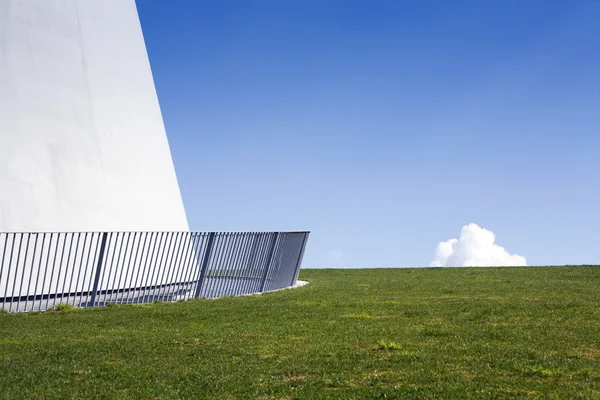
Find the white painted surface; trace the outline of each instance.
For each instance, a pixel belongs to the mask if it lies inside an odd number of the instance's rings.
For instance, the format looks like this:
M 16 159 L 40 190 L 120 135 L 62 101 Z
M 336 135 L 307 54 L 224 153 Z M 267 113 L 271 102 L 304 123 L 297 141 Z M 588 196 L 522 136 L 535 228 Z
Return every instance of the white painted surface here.
M 0 0 L 0 231 L 55 231 L 188 230 L 187 223 L 134 0 Z

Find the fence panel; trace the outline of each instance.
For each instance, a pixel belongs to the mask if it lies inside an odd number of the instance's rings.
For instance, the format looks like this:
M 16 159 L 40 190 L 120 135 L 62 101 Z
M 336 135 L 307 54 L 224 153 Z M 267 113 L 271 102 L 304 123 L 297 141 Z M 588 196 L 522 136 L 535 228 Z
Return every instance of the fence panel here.
M 9 312 L 42 311 L 64 304 L 80 307 L 102 306 L 109 303 L 126 304 L 184 300 L 201 297 L 208 298 L 256 293 L 284 288 L 295 284 L 309 232 L 54 232 L 40 233 L 0 233 L 0 308 Z

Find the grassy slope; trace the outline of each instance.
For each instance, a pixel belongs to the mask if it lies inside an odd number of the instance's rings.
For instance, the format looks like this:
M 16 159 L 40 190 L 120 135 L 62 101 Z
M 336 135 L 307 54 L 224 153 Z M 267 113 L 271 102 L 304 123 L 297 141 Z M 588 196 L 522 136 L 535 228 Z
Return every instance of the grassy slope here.
M 355 270 L 306 270 L 300 276 L 312 283 L 303 288 L 258 296 L 180 303 L 13 315 L 0 315 L 0 398 L 42 397 L 49 398 L 345 398 L 527 398 L 600 398 L 600 267 L 557 267 L 553 268 Z M 380 340 L 392 345 L 396 349 L 380 349 Z

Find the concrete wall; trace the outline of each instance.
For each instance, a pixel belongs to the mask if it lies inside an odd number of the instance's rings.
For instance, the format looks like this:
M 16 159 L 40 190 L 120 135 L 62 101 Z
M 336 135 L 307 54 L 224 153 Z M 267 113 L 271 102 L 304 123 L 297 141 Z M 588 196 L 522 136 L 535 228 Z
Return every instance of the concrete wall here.
M 0 231 L 188 230 L 188 226 L 169 148 L 134 0 L 0 0 Z

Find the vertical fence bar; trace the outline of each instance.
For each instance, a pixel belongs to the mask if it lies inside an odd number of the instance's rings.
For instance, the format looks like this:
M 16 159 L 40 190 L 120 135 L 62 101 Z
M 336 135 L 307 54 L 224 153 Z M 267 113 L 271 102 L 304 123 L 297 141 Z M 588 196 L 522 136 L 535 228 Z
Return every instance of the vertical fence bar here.
M 127 232 L 117 232 L 117 243 L 120 240 L 119 250 L 117 254 L 116 262 L 115 263 L 114 255 L 116 252 L 116 247 L 113 254 L 113 258 L 111 259 L 110 272 L 107 283 L 104 302 L 106 304 L 113 303 L 113 293 L 118 297 L 118 293 L 119 292 L 115 293 L 115 289 L 117 286 L 117 276 L 119 272 L 119 267 L 121 264 L 121 256 L 125 240 L 125 236 Z M 112 273 L 112 285 L 110 282 L 110 277 Z
M 200 275 L 198 281 L 194 298 L 199 298 L 201 293 L 202 288 L 206 275 L 209 260 L 211 256 L 215 233 L 211 232 L 209 235 L 207 246 L 205 251 L 201 265 L 200 271 Z
M 239 249 L 242 243 L 243 239 L 243 235 L 240 233 L 235 233 L 235 241 L 230 251 L 230 255 L 225 265 L 225 270 L 223 282 L 219 292 L 221 296 L 227 296 L 230 283 L 233 278 L 233 270 Z
M 123 301 L 127 302 L 130 294 L 131 288 L 127 281 L 130 280 L 130 271 L 133 263 L 133 267 L 135 270 L 134 248 L 137 239 L 138 246 L 141 239 L 141 233 L 138 239 L 138 232 L 133 232 L 133 238 L 132 242 L 131 247 L 127 246 L 127 266 L 124 272 L 123 281 L 123 286 L 119 304 L 123 304 Z M 133 271 L 131 271 L 131 275 L 133 275 Z M 120 281 L 119 286 L 122 285 Z
M 139 267 L 138 265 L 137 270 L 134 274 L 132 271 L 132 279 L 129 286 L 132 288 L 133 292 L 131 298 L 132 304 L 138 291 L 139 290 L 135 287 L 138 286 L 138 282 L 143 263 L 144 257 L 144 251 L 148 234 L 148 232 L 144 232 L 144 240 L 142 246 L 142 253 L 140 256 Z M 140 238 L 138 242 L 138 246 L 137 246 L 135 259 L 137 262 L 137 257 L 139 253 L 140 242 L 142 244 L 141 236 L 140 234 Z M 127 304 L 130 302 L 128 297 Z M 135 275 L 135 280 L 134 278 Z
M 121 305 L 124 301 L 127 305 L 133 290 L 131 283 L 137 267 L 136 263 L 137 261 L 137 256 L 142 238 L 142 233 L 134 232 L 133 240 L 132 245 L 128 254 L 129 256 L 127 265 L 127 269 L 125 273 L 124 282 L 124 288 L 120 303 Z
M 291 270 L 285 280 L 285 284 L 289 286 L 293 286 L 296 282 L 296 276 L 298 272 L 301 267 L 302 255 L 302 251 L 303 247 L 306 243 L 306 235 L 303 233 L 298 236 L 295 246 L 294 255 L 292 261 Z
M 302 243 L 305 235 L 294 234 L 294 240 L 292 245 L 290 249 L 288 260 L 288 265 L 285 272 L 281 277 L 281 286 L 291 286 L 289 282 L 293 279 L 297 265 L 297 261 L 301 248 Z
M 165 298 L 173 300 L 176 298 L 179 288 L 178 276 L 180 272 L 182 265 L 182 260 L 186 251 L 186 246 L 188 235 L 189 234 L 183 231 L 180 235 L 179 241 L 176 252 L 174 255 L 174 261 L 172 261 L 169 276 L 167 277 L 167 281 L 169 285 L 169 291 L 165 294 Z
M 76 303 L 78 289 L 82 271 L 84 266 L 83 263 L 84 258 L 87 247 L 86 246 L 88 238 L 89 233 L 84 233 L 84 240 L 82 249 L 81 253 L 81 257 L 79 267 L 79 269 L 75 284 L 74 304 Z M 82 301 L 83 291 L 83 283 L 82 281 L 82 286 L 80 289 L 80 296 L 79 303 L 83 302 Z M 91 250 L 90 248 L 90 251 L 88 251 L 88 255 Z M 84 275 L 84 281 L 85 279 L 85 273 Z M 86 267 L 87 269 L 87 265 L 86 263 Z M 90 246 L 91 247 L 91 243 Z
M 244 266 L 245 266 L 248 253 L 251 246 L 252 233 L 245 233 L 244 238 L 243 247 L 241 251 L 240 256 L 236 264 L 235 278 L 234 283 L 231 289 L 234 296 L 239 293 L 240 284 L 243 280 Z
M 234 260 L 232 261 L 232 265 L 229 276 L 228 283 L 225 290 L 225 295 L 235 294 L 235 286 L 238 284 L 239 266 L 241 263 L 245 249 L 247 240 L 247 234 L 242 232 L 240 243 L 236 250 L 236 254 Z
M 261 233 L 260 238 L 259 247 L 257 251 L 258 256 L 254 259 L 251 271 L 251 278 L 250 283 L 248 288 L 248 292 L 251 293 L 259 292 L 261 280 L 260 278 L 261 270 L 260 266 L 264 263 L 268 250 L 268 244 L 269 234 L 265 233 Z
M 183 270 L 181 274 L 180 280 L 183 286 L 183 299 L 188 300 L 192 283 L 190 283 L 191 277 L 195 268 L 198 264 L 198 255 L 203 245 L 204 241 L 204 235 L 196 233 L 190 232 L 190 240 L 189 251 L 187 255 Z
M 280 289 L 284 287 L 282 283 L 283 279 L 282 278 L 290 268 L 290 253 L 294 246 L 294 234 L 285 233 L 285 240 L 282 245 L 279 258 L 279 262 L 277 267 L 277 271 L 272 274 L 273 277 L 270 288 L 273 290 Z
M 149 271 L 151 268 L 152 259 L 154 255 L 156 244 L 155 233 L 152 232 L 148 234 L 149 237 L 147 251 L 145 255 L 144 267 L 140 275 L 139 286 L 138 298 L 139 298 L 138 302 L 142 304 L 145 300 L 146 285 L 148 278 Z
M 270 257 L 270 261 L 267 262 L 265 272 L 266 274 L 261 281 L 261 292 L 265 292 L 271 289 L 269 287 L 271 283 L 272 276 L 277 267 L 277 262 L 280 250 L 284 240 L 284 236 L 277 234 L 278 236 L 277 240 L 275 240 L 275 244 L 274 249 Z
M 212 290 L 213 290 L 214 278 L 213 279 L 215 265 L 218 265 L 220 260 L 220 255 L 222 254 L 222 250 L 224 246 L 226 234 L 215 233 L 215 241 L 212 247 L 211 252 L 211 257 L 208 262 L 205 274 L 205 279 L 203 282 L 202 287 L 203 293 L 200 294 L 207 298 L 211 298 Z
M 239 284 L 241 281 L 241 276 L 243 272 L 243 266 L 248 246 L 250 234 L 248 233 L 244 233 L 243 236 L 242 246 L 240 252 L 236 261 L 232 280 L 232 284 L 229 289 L 231 291 L 232 295 L 236 295 L 238 291 Z
M 14 292 L 16 288 L 18 274 L 19 270 L 18 271 L 20 258 L 23 239 L 24 234 L 21 234 L 16 264 L 15 274 L 11 295 L 11 302 L 9 308 L 9 312 L 12 311 L 12 307 L 14 300 L 15 294 Z M 27 246 L 28 248 L 29 239 L 29 235 L 31 234 L 28 234 Z M 17 309 L 18 307 L 18 299 L 17 301 Z
M 100 240 L 101 234 L 92 233 L 91 238 L 90 247 L 88 255 L 88 259 L 86 264 L 86 268 L 84 276 L 88 277 L 88 270 L 91 266 L 90 274 L 94 274 L 94 270 L 92 266 L 96 266 L 97 261 L 97 257 L 99 257 L 99 250 L 101 239 Z M 80 302 L 84 307 L 88 307 L 91 296 L 91 291 L 94 281 L 95 280 L 91 279 L 93 275 L 86 279 L 88 279 L 86 294 L 86 302 L 83 301 L 83 291 L 86 287 L 82 285 L 82 296 Z M 92 257 L 90 261 L 90 254 L 92 251 L 92 247 L 94 242 L 96 242 L 93 259 Z M 94 239 L 98 236 L 97 240 Z
M 212 292 L 214 294 L 213 298 L 217 298 L 221 296 L 222 285 L 225 280 L 223 275 L 226 270 L 232 250 L 235 244 L 237 237 L 236 233 L 230 233 L 225 234 L 225 245 L 223 249 L 222 256 L 219 261 L 216 267 L 216 278 Z
M 10 254 L 6 278 L 6 282 L 3 300 L 3 308 L 4 310 L 6 304 L 6 300 L 8 297 L 8 286 L 10 278 L 10 274 L 12 265 L 12 261 L 14 252 L 14 248 L 17 234 L 15 233 L 16 234 L 11 234 L 12 241 Z M 10 301 L 9 308 L 12 303 L 12 299 L 10 299 Z
M 208 298 L 212 298 L 213 291 L 215 282 L 214 276 L 215 272 L 215 268 L 220 264 L 220 260 L 226 243 L 227 233 L 215 233 L 215 244 L 212 250 L 212 257 L 207 265 L 206 274 L 206 278 L 203 285 L 204 297 Z
M 284 236 L 284 240 L 280 248 L 280 253 L 278 257 L 277 269 L 271 273 L 271 281 L 269 286 L 269 290 L 275 290 L 280 289 L 284 286 L 281 283 L 282 280 L 281 277 L 285 273 L 288 268 L 289 262 L 289 256 L 290 248 L 293 243 L 293 236 L 286 233 Z
M 227 274 L 228 269 L 239 239 L 239 235 L 237 233 L 229 234 L 228 239 L 229 244 L 226 249 L 226 251 L 223 262 L 219 271 L 220 271 L 218 285 L 216 289 L 217 297 L 223 296 L 224 295 L 223 291 L 226 283 L 228 281 Z
M 248 261 L 244 274 L 249 276 L 252 265 L 256 256 L 261 236 L 261 234 L 259 233 L 253 233 L 252 245 L 248 260 Z
M 200 255 L 204 253 L 207 247 L 209 234 L 202 233 L 197 236 L 199 239 L 197 243 L 193 249 L 196 251 L 192 254 L 190 263 L 187 271 L 186 272 L 186 278 L 185 278 L 188 283 L 188 289 L 186 293 L 187 298 L 193 298 L 195 291 L 194 286 L 196 282 L 195 276 L 200 276 L 202 263 L 201 264 Z
M 155 301 L 160 298 L 161 288 L 166 268 L 166 265 L 173 241 L 174 232 L 167 232 L 168 240 L 168 244 L 163 249 L 160 260 L 157 273 L 157 279 L 154 283 L 153 295 L 152 296 L 153 300 Z M 162 263 L 164 259 L 164 264 Z
M 287 234 L 287 241 L 284 249 L 282 255 L 282 259 L 279 268 L 278 272 L 276 275 L 276 281 L 275 285 L 278 290 L 288 285 L 283 281 L 289 281 L 289 279 L 283 279 L 288 277 L 292 272 L 295 265 L 290 265 L 294 263 L 291 258 L 295 258 L 293 253 L 296 247 L 297 242 L 296 238 L 294 234 Z
M 105 254 L 106 245 L 108 233 L 104 232 L 102 236 L 99 256 L 93 285 L 91 301 L 90 302 L 93 307 L 96 303 L 96 300 L 102 267 L 103 262 Z
M 98 294 L 102 294 L 102 286 L 105 286 L 104 292 L 103 303 L 106 304 L 108 303 L 108 298 L 109 292 L 111 288 L 110 281 L 114 263 L 114 259 L 117 252 L 117 246 L 119 242 L 119 232 L 110 232 L 108 238 L 107 243 L 107 247 L 105 253 L 105 258 L 102 269 L 102 273 L 99 282 L 99 287 Z M 100 300 L 98 300 L 96 304 L 100 305 Z
M 50 241 L 48 244 L 48 253 L 46 256 L 46 265 L 44 268 L 44 276 L 42 279 L 42 288 L 40 291 L 40 306 L 38 307 L 38 311 L 42 311 L 42 304 L 44 301 L 44 289 L 46 286 L 46 277 L 48 273 L 48 265 L 50 261 L 50 254 L 52 251 L 52 239 L 54 239 L 54 233 L 50 233 Z M 50 296 L 50 286 L 52 285 L 48 285 L 48 296 Z M 42 269 L 41 259 L 40 261 L 40 269 Z
M 295 265 L 290 265 L 293 263 L 292 258 L 295 258 L 293 254 L 296 246 L 297 241 L 294 234 L 286 234 L 287 240 L 285 246 L 282 251 L 282 256 L 278 271 L 275 278 L 275 285 L 276 289 L 280 289 L 284 287 L 288 286 L 286 282 L 288 281 L 287 276 L 292 272 Z
M 294 242 L 290 250 L 289 262 L 289 266 L 287 271 L 282 276 L 282 285 L 289 286 L 294 285 L 289 283 L 294 280 L 295 273 L 298 266 L 298 260 L 300 256 L 301 251 L 304 240 L 304 233 L 294 234 Z
M 176 262 L 175 258 L 179 255 L 183 234 L 182 232 L 172 233 L 175 237 L 174 242 L 172 248 L 169 249 L 169 253 L 167 258 L 165 261 L 165 270 L 161 279 L 162 290 L 159 290 L 158 301 L 164 301 L 165 298 L 168 298 L 170 290 L 172 290 L 171 283 L 173 271 L 176 268 L 175 263 Z
M 37 270 L 36 278 L 33 291 L 32 306 L 31 310 L 35 310 L 35 303 L 38 291 L 38 287 L 39 283 L 40 275 L 42 271 L 42 267 L 43 257 L 46 240 L 46 233 L 41 233 L 42 237 L 42 242 L 40 250 L 39 259 Z M 30 285 L 33 278 L 33 268 L 34 260 L 32 260 L 32 272 L 30 278 Z M 29 287 L 28 289 L 28 297 L 29 295 Z M 40 296 L 42 293 L 40 291 Z M 35 258 L 35 252 L 34 255 Z
M 261 281 L 260 290 L 261 294 L 264 290 L 266 281 L 273 255 L 279 234 L 280 233 L 274 233 L 267 258 L 267 261 L 265 266 L 265 270 Z
M 74 233 L 65 233 L 65 237 L 62 251 L 61 255 L 61 259 L 57 276 L 57 284 L 55 296 L 54 301 L 54 305 L 56 304 L 59 294 L 65 293 L 64 292 L 66 281 L 66 277 L 68 273 L 68 268 L 71 249 L 74 236 Z M 65 275 L 63 281 L 62 289 L 59 289 L 61 286 L 60 280 L 62 276 L 61 272 L 62 272 L 63 263 L 65 252 L 67 248 L 67 239 L 70 235 L 71 239 L 69 243 L 69 248 L 67 252 L 67 257 L 65 263 Z M 62 302 L 62 294 L 60 298 Z
M 105 292 L 104 293 L 102 304 L 106 305 L 111 302 L 113 284 L 111 282 L 111 276 L 114 283 L 114 271 L 116 271 L 115 264 L 115 256 L 117 266 L 119 255 L 118 250 L 119 242 L 122 247 L 123 238 L 120 232 L 111 232 L 108 241 L 108 246 L 106 254 L 106 260 L 104 264 L 102 275 L 100 280 L 99 293 Z M 96 304 L 101 305 L 100 300 Z M 101 286 L 105 286 L 103 291 Z M 111 257 L 108 257 L 109 253 Z
M 141 302 L 145 302 L 150 296 L 151 291 L 150 287 L 150 283 L 153 275 L 156 263 L 155 262 L 155 255 L 157 258 L 160 251 L 160 245 L 157 251 L 157 245 L 160 239 L 161 243 L 163 234 L 161 233 L 155 232 L 151 234 L 151 243 L 153 238 L 154 240 L 151 253 L 149 262 L 147 262 L 147 271 L 143 271 L 146 276 L 143 282 L 142 288 Z
M 264 237 L 265 234 L 261 233 L 257 233 L 254 244 L 255 245 L 251 259 L 246 273 L 247 277 L 246 285 L 245 289 L 245 293 L 251 293 L 255 291 L 255 275 L 256 265 L 259 265 L 262 258 Z
M 254 232 L 250 233 L 247 248 L 244 256 L 243 265 L 240 266 L 240 282 L 235 291 L 239 294 L 246 294 L 247 283 L 250 281 L 250 277 L 248 275 L 248 267 L 250 264 L 252 257 L 256 250 L 257 238 L 258 234 Z
M 139 246 L 139 242 L 141 241 L 141 232 L 138 238 L 138 232 L 133 232 L 133 238 L 131 243 L 131 247 L 128 248 L 127 268 L 124 275 L 123 280 L 123 290 L 122 295 L 120 300 L 120 304 L 122 304 L 124 300 L 126 304 L 131 293 L 131 285 L 127 282 L 131 280 L 131 276 L 134 274 L 136 266 L 135 262 L 135 257 L 137 257 L 135 250 L 137 249 L 136 242 Z
M 175 275 L 174 280 L 177 286 L 176 296 L 174 296 L 174 300 L 179 300 L 180 293 L 185 293 L 185 289 L 186 285 L 184 282 L 184 275 L 188 264 L 190 251 L 191 251 L 194 245 L 194 237 L 191 232 L 187 232 L 184 237 L 183 248 L 181 256 L 178 262 L 179 266 Z
M 35 237 L 34 246 L 31 263 L 31 267 L 26 291 L 25 296 L 25 300 L 24 311 L 27 311 L 27 307 L 28 303 L 30 288 L 32 280 L 35 258 L 37 247 L 37 243 L 39 235 L 39 233 L 34 233 Z M 35 300 L 35 295 L 33 300 L 34 302 Z
M 67 303 L 69 302 L 71 295 L 71 291 L 72 287 L 73 279 L 76 274 L 77 256 L 78 252 L 81 233 L 78 233 L 77 236 L 75 251 L 73 258 L 73 270 L 72 268 L 71 278 L 69 282 L 69 287 L 67 293 Z
M 298 258 L 296 264 L 294 274 L 292 275 L 292 279 L 289 286 L 293 286 L 297 281 L 297 279 L 301 265 L 303 257 L 305 247 L 308 239 L 309 233 L 305 231 L 301 246 Z
M 181 283 L 179 278 L 182 270 L 185 257 L 189 248 L 189 232 L 182 232 L 177 251 L 171 272 L 168 278 L 169 284 L 170 289 L 166 296 L 166 299 L 171 299 L 172 302 L 178 299 L 178 294 L 180 290 Z
M 221 257 L 218 261 L 212 276 L 213 280 L 212 288 L 211 293 L 215 294 L 213 298 L 219 297 L 220 292 L 223 281 L 223 272 L 226 267 L 230 253 L 230 251 L 234 243 L 235 239 L 235 233 L 226 233 L 224 236 L 224 243 L 222 252 Z
M 237 282 L 237 268 L 238 264 L 245 242 L 245 233 L 238 233 L 238 243 L 234 248 L 233 254 L 228 267 L 227 271 L 227 276 L 226 283 L 223 289 L 223 295 L 226 296 L 230 295 L 231 290 L 234 283 Z
M 168 232 L 163 232 L 160 236 L 158 249 L 157 249 L 155 261 L 151 272 L 150 273 L 150 279 L 147 284 L 148 292 L 147 296 L 149 301 L 151 300 L 153 301 L 155 296 L 156 282 L 158 280 L 158 276 L 160 276 L 160 270 L 165 251 L 166 251 L 166 243 L 170 236 Z M 164 236 L 164 241 L 162 240 Z
M 120 297 L 122 301 L 122 298 L 125 294 L 124 288 L 121 288 L 121 285 L 126 268 L 125 265 L 127 259 L 127 255 L 130 254 L 129 244 L 131 237 L 132 232 L 127 232 L 127 240 L 125 245 L 125 249 L 123 253 L 123 257 L 122 262 L 118 262 L 118 267 L 120 264 L 120 269 L 119 278 L 114 287 L 116 294 L 114 302 L 118 305 Z M 127 269 L 129 268 L 129 264 L 127 264 Z M 135 239 L 135 232 L 134 234 L 134 241 Z M 127 276 L 125 274 L 125 281 Z
M 173 232 L 167 232 L 165 238 L 165 242 L 169 241 L 163 248 L 157 270 L 156 280 L 151 283 L 152 288 L 152 297 L 153 301 L 160 301 L 160 296 L 164 273 L 166 268 L 166 264 L 168 259 L 174 235 Z
M 276 249 L 271 269 L 267 277 L 267 281 L 265 287 L 266 290 L 270 290 L 279 289 L 278 282 L 278 277 L 280 276 L 282 267 L 284 265 L 287 247 L 289 243 L 289 234 L 285 233 L 279 233 L 279 243 Z
M 173 280 L 173 275 L 177 267 L 177 259 L 180 254 L 181 246 L 184 236 L 184 232 L 179 232 L 174 235 L 176 235 L 175 242 L 171 251 L 169 259 L 168 266 L 166 269 L 166 273 L 163 290 L 159 297 L 159 301 L 168 301 L 169 297 L 173 298 L 172 293 L 174 289 Z
M 110 276 L 114 259 L 117 249 L 116 249 L 119 237 L 117 232 L 109 232 L 108 234 L 105 251 L 100 253 L 104 256 L 103 257 L 102 272 L 99 280 L 98 291 L 93 293 L 100 294 L 102 291 L 102 286 L 104 285 L 107 287 L 104 291 L 104 303 L 106 304 L 106 300 L 109 287 L 110 289 Z M 95 304 L 101 304 L 99 299 Z M 113 238 L 117 238 L 115 239 L 113 245 Z
M 189 277 L 194 268 L 193 266 L 197 261 L 197 257 L 198 253 L 197 248 L 201 248 L 204 240 L 204 236 L 200 234 L 196 234 L 191 231 L 189 235 L 190 243 L 188 246 L 188 251 L 186 255 L 181 273 L 179 280 L 183 286 L 183 299 L 187 301 L 190 286 Z
M 7 248 L 8 238 L 10 235 L 9 233 L 5 233 L 5 238 L 2 257 L 0 261 L 0 284 L 1 284 L 2 274 L 4 270 L 4 265 L 6 253 Z M 3 309 L 6 296 L 5 292 L 2 297 L 3 306 L 0 309 Z M 8 280 L 8 275 L 7 277 L 7 282 Z M 1 289 L 1 285 L 0 286 Z
M 177 289 L 175 295 L 174 300 L 182 300 L 181 295 L 185 294 L 185 290 L 186 284 L 184 280 L 184 274 L 186 270 L 189 260 L 189 256 L 192 249 L 195 243 L 193 239 L 194 237 L 192 232 L 186 232 L 184 236 L 184 240 L 181 255 L 178 261 L 178 267 L 175 275 L 173 279 Z
M 66 288 L 67 276 L 68 276 L 70 260 L 72 248 L 73 241 L 75 236 L 75 233 L 71 233 L 71 239 L 70 241 L 68 253 L 66 261 L 65 275 L 63 280 L 63 284 L 61 292 L 61 302 L 64 295 Z
M 59 232 L 57 235 L 57 241 L 53 259 L 52 264 L 52 271 L 51 271 L 49 283 L 48 288 L 48 295 L 46 299 L 46 304 L 45 309 L 48 309 L 49 305 L 50 298 L 52 294 L 52 281 L 54 276 L 54 272 L 56 267 L 56 262 L 61 235 Z M 55 294 L 58 286 L 58 283 L 55 290 Z M 64 250 L 64 245 L 63 248 Z

